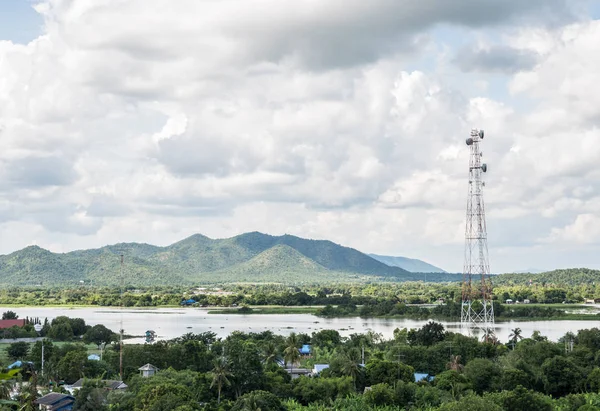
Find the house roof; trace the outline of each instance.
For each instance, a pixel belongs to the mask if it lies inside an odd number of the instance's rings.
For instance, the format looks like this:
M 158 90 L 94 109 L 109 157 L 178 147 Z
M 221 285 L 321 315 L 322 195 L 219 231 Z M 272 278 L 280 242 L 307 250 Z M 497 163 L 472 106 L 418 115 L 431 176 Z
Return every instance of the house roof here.
M 289 373 L 295 375 L 301 375 L 310 374 L 312 370 L 303 368 L 286 368 L 285 370 Z
M 14 326 L 23 327 L 25 324 L 25 319 L 11 319 L 7 320 L 0 320 L 0 329 L 10 328 Z
M 19 368 L 23 366 L 23 364 L 33 364 L 33 362 L 24 362 L 20 360 L 18 360 L 8 366 L 7 369 Z
M 311 346 L 307 344 L 305 344 L 300 348 L 300 352 L 303 354 L 309 354 L 311 351 Z
M 138 369 L 140 371 L 156 371 L 159 369 L 151 364 L 148 363 Z
M 123 381 L 115 380 L 102 380 L 102 382 L 106 388 L 113 390 L 116 389 L 124 389 L 128 387 Z M 71 385 L 71 388 L 78 389 L 82 388 L 83 385 L 85 380 L 84 378 L 81 378 Z
M 34 403 L 41 405 L 50 406 L 50 409 L 56 409 L 58 405 L 65 401 L 65 400 L 69 400 L 74 401 L 74 397 L 70 395 L 58 393 L 50 393 L 46 395 L 35 400 Z

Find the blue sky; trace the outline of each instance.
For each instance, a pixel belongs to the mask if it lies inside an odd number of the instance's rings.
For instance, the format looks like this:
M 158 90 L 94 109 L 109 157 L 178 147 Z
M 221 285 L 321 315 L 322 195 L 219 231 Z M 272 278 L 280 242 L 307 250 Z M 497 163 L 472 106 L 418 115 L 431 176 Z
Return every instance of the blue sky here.
M 32 2 L 25 0 L 2 0 L 0 3 L 0 39 L 7 40 L 17 43 L 25 44 L 36 38 L 42 33 L 43 27 L 43 17 L 33 9 Z

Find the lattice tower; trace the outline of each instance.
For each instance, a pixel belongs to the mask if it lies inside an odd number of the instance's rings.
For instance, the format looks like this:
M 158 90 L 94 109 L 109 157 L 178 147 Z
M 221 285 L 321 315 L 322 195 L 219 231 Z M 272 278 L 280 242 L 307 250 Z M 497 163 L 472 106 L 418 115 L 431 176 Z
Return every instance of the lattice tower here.
M 492 284 L 489 276 L 490 272 L 489 267 L 486 224 L 483 191 L 485 184 L 482 177 L 487 171 L 487 165 L 482 162 L 482 153 L 480 149 L 480 145 L 484 137 L 483 130 L 473 129 L 466 143 L 470 148 L 468 192 L 466 213 L 465 248 L 462 291 L 461 326 L 472 335 L 478 330 L 483 331 L 485 340 L 493 333 L 494 321 L 494 312 L 492 302 Z

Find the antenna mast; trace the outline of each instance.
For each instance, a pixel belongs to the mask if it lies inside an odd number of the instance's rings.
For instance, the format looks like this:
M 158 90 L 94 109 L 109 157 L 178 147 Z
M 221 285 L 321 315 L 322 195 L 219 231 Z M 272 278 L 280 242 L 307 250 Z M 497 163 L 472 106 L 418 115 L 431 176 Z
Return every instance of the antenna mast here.
M 479 329 L 484 332 L 484 338 L 487 339 L 494 326 L 494 314 L 492 300 L 492 285 L 489 277 L 490 273 L 488 255 L 487 234 L 483 193 L 484 184 L 482 177 L 487 171 L 487 164 L 481 162 L 482 155 L 480 144 L 484 137 L 484 130 L 473 129 L 466 143 L 470 148 L 470 154 L 468 192 L 466 215 L 465 250 L 462 289 L 461 320 L 461 327 L 470 334 Z
M 121 309 L 120 322 L 120 336 L 119 347 L 120 359 L 119 357 L 120 363 L 120 378 L 123 382 L 123 332 L 124 334 L 123 325 L 123 309 L 124 305 L 123 304 L 123 269 L 124 257 L 122 253 L 120 256 L 120 305 Z

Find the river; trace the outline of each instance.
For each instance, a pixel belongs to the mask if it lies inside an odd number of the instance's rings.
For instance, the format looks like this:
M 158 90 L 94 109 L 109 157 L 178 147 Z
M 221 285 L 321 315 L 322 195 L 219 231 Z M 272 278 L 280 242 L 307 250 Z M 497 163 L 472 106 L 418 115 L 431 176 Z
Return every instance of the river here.
M 52 319 L 58 316 L 63 316 L 82 318 L 90 325 L 102 324 L 117 332 L 122 321 L 125 333 L 131 335 L 143 335 L 146 330 L 155 330 L 159 339 L 171 339 L 189 332 L 196 333 L 211 331 L 223 338 L 234 331 L 257 332 L 269 330 L 276 334 L 287 335 L 293 332 L 310 334 L 315 331 L 326 329 L 335 329 L 344 337 L 354 333 L 364 333 L 370 330 L 382 334 L 385 339 L 392 338 L 394 329 L 399 328 L 418 328 L 425 324 L 427 320 L 393 319 L 374 318 L 366 319 L 357 317 L 326 319 L 307 314 L 256 314 L 252 315 L 226 314 L 209 314 L 207 310 L 194 308 L 151 308 L 141 309 L 100 307 L 95 308 L 31 307 L 0 307 L 1 312 L 9 310 L 15 311 L 20 318 L 35 317 Z M 535 330 L 552 340 L 556 341 L 568 331 L 575 332 L 580 329 L 599 327 L 600 322 L 596 320 L 580 320 L 576 321 L 515 321 L 496 323 L 495 333 L 500 342 L 506 342 L 512 329 L 519 327 L 524 337 L 529 337 Z M 440 321 L 449 331 L 460 332 L 460 322 L 452 322 Z M 135 338 L 128 342 L 142 342 L 142 338 Z

